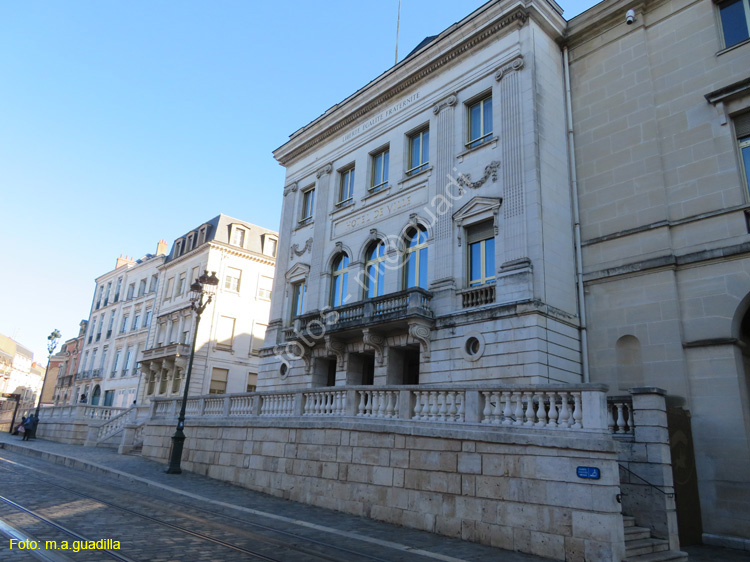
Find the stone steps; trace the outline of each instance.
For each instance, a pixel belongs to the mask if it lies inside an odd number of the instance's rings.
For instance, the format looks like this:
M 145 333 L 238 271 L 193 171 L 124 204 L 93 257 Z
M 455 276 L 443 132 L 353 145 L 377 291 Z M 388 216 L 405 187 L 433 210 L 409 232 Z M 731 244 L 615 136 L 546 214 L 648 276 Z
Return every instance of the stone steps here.
M 688 562 L 688 554 L 680 551 L 670 551 L 668 541 L 652 537 L 650 529 L 636 526 L 635 517 L 623 515 L 623 521 L 625 537 L 626 559 L 624 562 Z

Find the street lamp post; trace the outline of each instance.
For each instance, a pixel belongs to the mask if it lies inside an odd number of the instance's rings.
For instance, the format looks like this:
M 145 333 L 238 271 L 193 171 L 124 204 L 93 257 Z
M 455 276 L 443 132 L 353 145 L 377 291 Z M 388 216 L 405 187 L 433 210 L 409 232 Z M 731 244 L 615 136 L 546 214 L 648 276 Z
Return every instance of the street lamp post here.
M 185 439 L 184 424 L 193 362 L 200 318 L 206 307 L 211 302 L 219 281 L 214 272 L 209 276 L 207 269 L 191 286 L 190 300 L 192 309 L 196 314 L 195 328 L 191 344 L 191 349 L 184 387 L 183 397 L 176 430 L 172 438 L 172 450 L 169 465 L 165 472 L 169 474 L 181 474 L 181 458 Z
M 57 345 L 58 340 L 61 338 L 61 334 L 56 328 L 48 337 L 48 343 L 47 347 L 48 351 L 48 362 L 46 367 L 42 385 L 35 413 L 35 416 L 38 421 L 43 392 L 45 387 L 52 355 Z

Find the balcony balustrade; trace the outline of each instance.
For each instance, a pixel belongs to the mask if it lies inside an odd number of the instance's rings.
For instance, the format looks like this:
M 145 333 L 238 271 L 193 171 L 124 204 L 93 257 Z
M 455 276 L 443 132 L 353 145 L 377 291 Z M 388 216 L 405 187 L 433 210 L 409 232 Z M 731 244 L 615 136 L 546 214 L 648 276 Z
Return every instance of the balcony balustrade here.
M 317 312 L 302 315 L 294 320 L 294 325 L 284 329 L 284 335 L 287 341 L 312 337 L 316 339 L 327 333 L 331 333 L 383 324 L 397 323 L 412 318 L 422 318 L 433 319 L 433 314 L 430 303 L 433 294 L 421 288 L 415 287 L 406 290 L 331 309 L 323 313 Z

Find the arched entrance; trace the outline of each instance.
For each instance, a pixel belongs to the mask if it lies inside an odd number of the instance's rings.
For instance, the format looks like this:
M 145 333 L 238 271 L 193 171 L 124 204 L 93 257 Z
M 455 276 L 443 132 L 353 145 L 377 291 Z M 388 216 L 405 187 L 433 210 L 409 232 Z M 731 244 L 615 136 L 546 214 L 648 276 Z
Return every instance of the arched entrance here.
M 99 404 L 101 396 L 101 389 L 99 385 L 96 385 L 93 391 L 90 403 L 95 406 Z

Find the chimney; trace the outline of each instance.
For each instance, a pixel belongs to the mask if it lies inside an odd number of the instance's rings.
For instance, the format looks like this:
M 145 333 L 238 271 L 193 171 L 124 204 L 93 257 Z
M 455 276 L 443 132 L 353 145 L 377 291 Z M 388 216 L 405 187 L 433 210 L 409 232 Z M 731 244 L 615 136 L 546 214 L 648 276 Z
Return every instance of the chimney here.
M 168 248 L 166 240 L 161 239 L 158 243 L 157 246 L 156 255 L 159 256 L 166 255 L 167 253 Z
M 133 259 L 128 257 L 121 254 L 116 263 L 116 269 L 124 265 L 128 264 L 133 263 Z

